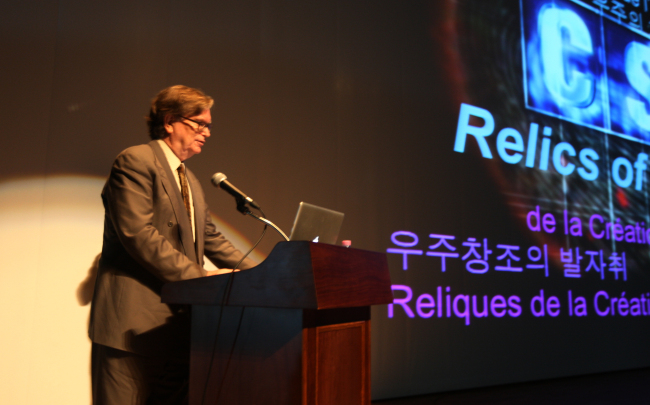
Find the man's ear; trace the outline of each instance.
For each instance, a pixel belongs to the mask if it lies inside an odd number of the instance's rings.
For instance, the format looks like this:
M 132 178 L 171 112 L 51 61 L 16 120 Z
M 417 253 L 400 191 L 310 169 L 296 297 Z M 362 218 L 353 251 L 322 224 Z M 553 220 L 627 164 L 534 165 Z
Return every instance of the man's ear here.
M 167 133 L 170 134 L 173 132 L 172 122 L 173 123 L 174 122 L 173 117 L 171 114 L 166 114 L 164 118 L 164 127 Z

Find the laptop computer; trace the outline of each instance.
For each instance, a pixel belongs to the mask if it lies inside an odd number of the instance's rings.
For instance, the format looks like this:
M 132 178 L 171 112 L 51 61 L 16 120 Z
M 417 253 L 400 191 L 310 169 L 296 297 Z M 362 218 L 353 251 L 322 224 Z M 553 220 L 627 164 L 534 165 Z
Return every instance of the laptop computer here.
M 301 202 L 298 209 L 291 232 L 290 239 L 292 241 L 304 240 L 331 244 L 335 244 L 337 240 L 344 216 L 343 213 L 335 211 L 304 202 Z

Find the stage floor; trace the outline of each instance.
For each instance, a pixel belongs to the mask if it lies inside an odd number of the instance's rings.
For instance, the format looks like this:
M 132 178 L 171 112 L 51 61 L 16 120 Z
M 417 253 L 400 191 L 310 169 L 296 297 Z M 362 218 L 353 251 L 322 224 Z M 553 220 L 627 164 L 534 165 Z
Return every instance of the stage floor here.
M 585 405 L 610 405 L 643 405 L 650 404 L 650 368 L 638 369 L 532 382 L 434 394 L 414 397 L 376 401 L 371 402 L 377 405 L 450 405 L 465 404 L 496 405 L 572 405 L 576 404 Z

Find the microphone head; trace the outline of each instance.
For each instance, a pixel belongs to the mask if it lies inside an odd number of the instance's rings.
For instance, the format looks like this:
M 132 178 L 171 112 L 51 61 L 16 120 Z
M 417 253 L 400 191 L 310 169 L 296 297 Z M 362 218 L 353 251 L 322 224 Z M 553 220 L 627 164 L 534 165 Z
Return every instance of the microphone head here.
M 216 173 L 212 176 L 211 181 L 214 186 L 219 188 L 221 183 L 222 182 L 227 179 L 226 175 L 220 172 L 219 172 L 217 173 Z

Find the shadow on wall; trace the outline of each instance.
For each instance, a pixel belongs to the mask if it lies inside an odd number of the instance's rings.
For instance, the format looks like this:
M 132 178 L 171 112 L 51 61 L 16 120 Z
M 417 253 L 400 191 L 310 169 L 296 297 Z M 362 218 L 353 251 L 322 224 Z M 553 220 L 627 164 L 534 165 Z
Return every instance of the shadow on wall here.
M 97 276 L 98 267 L 99 261 L 101 257 L 101 253 L 96 255 L 96 256 L 88 271 L 86 278 L 80 283 L 77 289 L 77 299 L 80 306 L 85 306 L 89 304 L 92 300 L 94 292 L 95 281 Z

